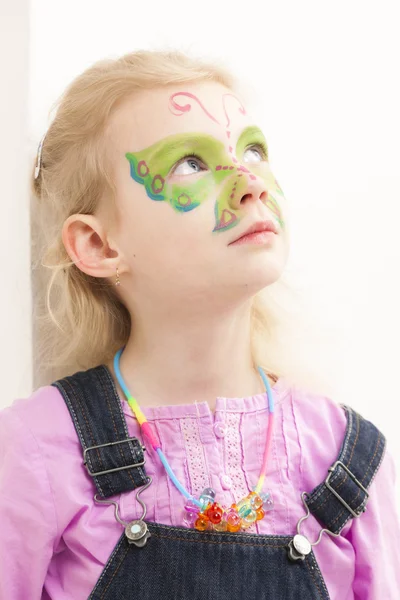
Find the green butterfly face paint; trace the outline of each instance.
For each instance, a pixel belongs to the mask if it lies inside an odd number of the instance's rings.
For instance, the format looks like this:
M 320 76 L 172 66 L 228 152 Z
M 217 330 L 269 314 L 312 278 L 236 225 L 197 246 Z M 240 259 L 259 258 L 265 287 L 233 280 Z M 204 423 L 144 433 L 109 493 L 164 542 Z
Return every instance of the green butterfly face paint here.
M 283 228 L 283 222 L 277 198 L 283 194 L 269 167 L 267 146 L 264 135 L 257 127 L 248 127 L 242 133 L 237 142 L 235 152 L 232 146 L 226 147 L 224 143 L 208 134 L 200 133 L 186 133 L 170 136 L 141 151 L 125 155 L 130 164 L 130 173 L 133 179 L 144 186 L 148 197 L 155 201 L 166 201 L 177 211 L 184 213 L 194 209 L 211 198 L 215 198 L 215 223 L 214 232 L 226 230 L 236 225 L 240 220 L 242 213 L 238 200 L 246 194 L 250 180 L 260 177 L 265 183 L 267 194 L 267 204 Z M 186 157 L 192 157 L 193 161 L 202 165 L 201 170 L 183 176 L 174 174 L 174 167 Z

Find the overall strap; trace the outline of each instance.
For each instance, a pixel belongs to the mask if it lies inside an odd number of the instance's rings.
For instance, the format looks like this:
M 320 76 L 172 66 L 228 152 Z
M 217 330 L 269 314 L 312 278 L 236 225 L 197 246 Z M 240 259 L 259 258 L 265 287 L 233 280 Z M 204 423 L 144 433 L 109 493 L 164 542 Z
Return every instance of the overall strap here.
M 352 408 L 342 404 L 346 414 L 347 424 L 345 435 L 339 455 L 335 462 L 328 470 L 328 475 L 324 482 L 317 486 L 307 497 L 306 503 L 311 513 L 331 532 L 338 534 L 350 519 L 360 517 L 362 513 L 366 511 L 366 506 L 369 496 L 367 490 L 376 474 L 382 461 L 386 447 L 386 438 L 373 423 L 365 419 Z
M 109 370 L 104 364 L 85 371 L 81 371 L 52 383 L 62 394 L 70 413 L 83 449 L 83 461 L 89 474 L 93 479 L 99 495 L 105 498 L 142 486 L 148 482 L 144 468 L 144 448 L 138 439 L 129 435 L 122 405 Z

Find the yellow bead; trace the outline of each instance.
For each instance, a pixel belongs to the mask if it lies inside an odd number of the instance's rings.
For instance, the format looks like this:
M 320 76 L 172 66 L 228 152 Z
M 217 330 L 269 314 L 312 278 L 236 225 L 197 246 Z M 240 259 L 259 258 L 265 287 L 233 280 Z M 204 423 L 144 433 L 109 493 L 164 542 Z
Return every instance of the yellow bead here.
M 213 525 L 213 529 L 216 531 L 220 532 L 227 531 L 228 526 L 227 522 L 222 520 L 218 523 L 216 523 Z
M 257 519 L 257 515 L 256 511 L 252 510 L 244 517 L 243 516 L 243 521 L 247 523 L 252 523 L 256 521 Z

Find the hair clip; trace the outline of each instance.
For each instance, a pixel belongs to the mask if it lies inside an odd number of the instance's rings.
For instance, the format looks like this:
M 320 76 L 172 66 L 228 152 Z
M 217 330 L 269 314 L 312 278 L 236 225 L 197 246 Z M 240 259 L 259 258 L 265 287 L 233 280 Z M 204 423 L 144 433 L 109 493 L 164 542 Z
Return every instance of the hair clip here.
M 42 149 L 44 140 L 46 136 L 46 133 L 41 140 L 38 147 L 37 154 L 37 160 L 35 170 L 34 177 L 35 181 L 38 177 L 40 172 L 41 164 Z

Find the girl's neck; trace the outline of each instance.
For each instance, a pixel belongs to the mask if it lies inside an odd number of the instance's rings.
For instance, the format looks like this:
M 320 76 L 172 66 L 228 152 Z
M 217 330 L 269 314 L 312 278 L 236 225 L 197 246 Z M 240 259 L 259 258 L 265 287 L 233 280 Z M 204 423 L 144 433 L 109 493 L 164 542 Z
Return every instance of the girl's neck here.
M 154 314 L 142 314 L 132 321 L 132 333 L 119 360 L 121 373 L 130 392 L 142 407 L 181 404 L 191 404 L 202 401 L 207 401 L 213 411 L 217 397 L 245 397 L 265 392 L 265 387 L 257 368 L 253 362 L 251 350 L 250 306 L 248 303 L 234 310 L 211 311 L 211 315 L 197 313 L 184 316 L 171 314 L 168 319 Z M 112 364 L 108 364 L 109 369 L 116 379 Z M 270 378 L 270 382 L 273 386 L 275 381 Z M 122 395 L 122 390 L 117 386 Z

